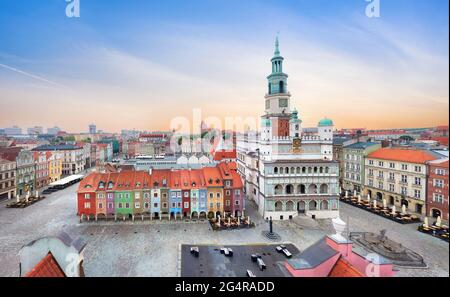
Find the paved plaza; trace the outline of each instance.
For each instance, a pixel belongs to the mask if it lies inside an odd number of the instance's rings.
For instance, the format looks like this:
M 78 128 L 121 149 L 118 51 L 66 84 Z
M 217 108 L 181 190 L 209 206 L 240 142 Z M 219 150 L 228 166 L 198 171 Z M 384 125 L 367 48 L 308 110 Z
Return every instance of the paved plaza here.
M 57 234 L 63 230 L 74 239 L 81 238 L 86 242 L 84 268 L 87 276 L 177 276 L 179 248 L 181 244 L 210 245 L 239 245 L 246 244 L 273 243 L 261 234 L 268 229 L 268 225 L 255 211 L 255 207 L 252 202 L 247 202 L 247 213 L 256 224 L 256 228 L 230 231 L 212 231 L 208 222 L 163 221 L 110 222 L 84 222 L 80 224 L 76 215 L 76 191 L 78 184 L 52 194 L 42 201 L 23 209 L 6 209 L 6 201 L 0 202 L 0 276 L 19 276 L 19 251 L 22 246 L 37 238 Z M 417 224 L 409 225 L 402 225 L 345 204 L 341 204 L 341 218 L 345 221 L 349 220 L 350 231 L 378 232 L 382 229 L 387 229 L 387 236 L 422 255 L 429 267 L 425 269 L 399 269 L 398 276 L 449 276 L 449 244 L 441 240 L 417 231 Z M 290 221 L 274 222 L 274 231 L 281 235 L 281 242 L 293 242 L 301 251 L 327 234 L 334 233 L 329 220 L 318 221 L 302 216 Z

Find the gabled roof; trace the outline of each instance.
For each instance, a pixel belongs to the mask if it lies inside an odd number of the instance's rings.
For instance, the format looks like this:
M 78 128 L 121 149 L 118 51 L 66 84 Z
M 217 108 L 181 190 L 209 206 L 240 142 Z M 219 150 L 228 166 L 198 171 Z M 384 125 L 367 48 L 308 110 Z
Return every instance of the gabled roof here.
M 368 155 L 368 158 L 382 159 L 383 160 L 400 161 L 410 163 L 415 163 L 424 164 L 429 161 L 437 159 L 437 157 L 427 151 L 407 148 L 404 149 L 400 148 L 381 148 L 373 152 Z
M 207 187 L 222 187 L 223 185 L 222 177 L 220 171 L 218 167 L 206 167 L 202 169 L 205 177 Z
M 338 252 L 329 246 L 326 242 L 325 238 L 322 239 L 310 246 L 300 254 L 294 258 L 287 261 L 294 269 L 310 269 L 318 266 L 337 254 Z
M 101 175 L 100 173 L 91 173 L 82 180 L 79 185 L 78 189 L 78 193 L 88 193 L 96 191 L 96 190 L 98 186 L 98 182 L 100 181 Z
M 26 277 L 64 277 L 66 276 L 54 257 L 53 256 L 51 252 L 49 252 L 33 269 L 26 274 Z
M 233 180 L 233 188 L 243 188 L 243 185 L 242 180 L 240 176 L 236 171 L 232 170 L 231 173 Z
M 346 261 L 345 261 L 341 256 L 330 272 L 328 276 L 329 277 L 364 277 L 364 275 L 356 269 L 356 268 Z
M 170 186 L 171 172 L 172 174 L 171 170 L 160 169 L 162 170 L 156 169 L 158 170 L 152 170 L 151 179 L 149 186 L 154 188 L 154 184 L 157 183 L 159 188 L 163 187 L 166 188 Z M 164 184 L 165 181 L 165 186 Z

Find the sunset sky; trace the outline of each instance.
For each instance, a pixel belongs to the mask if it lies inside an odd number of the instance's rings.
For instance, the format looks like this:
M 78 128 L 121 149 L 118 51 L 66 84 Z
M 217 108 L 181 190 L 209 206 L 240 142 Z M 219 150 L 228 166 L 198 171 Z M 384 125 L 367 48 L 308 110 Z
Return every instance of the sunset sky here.
M 68 18 L 65 13 L 66 0 L 0 0 L 0 128 L 15 125 L 25 128 L 37 125 L 47 127 L 56 125 L 69 132 L 84 132 L 92 121 L 101 130 L 117 132 L 122 129 L 167 130 L 174 117 L 192 117 L 192 108 L 200 108 L 204 117 L 216 116 L 222 119 L 226 116 L 257 117 L 263 114 L 266 77 L 270 72 L 275 36 L 279 30 L 281 54 L 285 57 L 284 70 L 289 76 L 288 88 L 305 126 L 315 126 L 320 119 L 326 117 L 333 119 L 336 128 L 357 127 L 370 128 L 429 127 L 448 123 L 449 93 L 448 0 L 381 0 L 381 18 L 368 18 L 365 13 L 367 2 L 363 0 L 202 0 L 177 1 L 121 0 L 80 0 L 81 18 Z

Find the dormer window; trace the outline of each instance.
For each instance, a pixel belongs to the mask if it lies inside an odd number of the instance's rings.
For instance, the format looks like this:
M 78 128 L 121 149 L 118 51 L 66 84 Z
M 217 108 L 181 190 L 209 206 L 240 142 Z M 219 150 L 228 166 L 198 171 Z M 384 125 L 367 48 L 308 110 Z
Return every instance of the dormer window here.
M 92 186 L 88 184 L 84 186 L 86 187 L 84 188 L 92 188 Z
M 141 183 L 140 182 L 136 182 L 136 187 L 140 187 Z
M 99 188 L 103 189 L 105 187 L 105 183 L 104 182 L 100 182 L 99 184 Z
M 162 182 L 163 186 L 167 186 L 167 180 L 165 179 L 164 178 Z
M 217 183 L 215 184 L 219 184 L 220 183 L 220 179 L 217 178 L 215 182 Z
M 213 180 L 211 178 L 208 180 L 209 184 L 212 184 L 213 182 Z
M 158 182 L 154 182 L 153 186 L 154 184 L 154 187 L 158 187 L 159 183 Z
M 193 187 L 196 187 L 196 183 L 194 181 L 192 184 Z
M 110 181 L 108 184 L 108 189 L 112 189 L 114 184 L 112 184 L 114 183 Z

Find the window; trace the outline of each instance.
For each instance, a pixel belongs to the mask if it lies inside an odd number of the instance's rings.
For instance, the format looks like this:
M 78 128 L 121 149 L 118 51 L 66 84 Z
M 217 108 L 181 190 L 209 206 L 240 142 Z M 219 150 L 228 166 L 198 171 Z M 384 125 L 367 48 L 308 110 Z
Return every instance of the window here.
M 229 196 L 231 195 L 231 191 L 230 190 L 226 190 L 226 195 Z
M 123 208 L 123 204 L 122 203 L 118 203 L 118 208 Z
M 210 203 L 210 207 L 211 209 L 214 208 L 214 203 Z
M 443 188 L 444 186 L 444 181 L 439 179 L 434 179 L 433 181 L 433 185 L 436 187 Z
M 184 208 L 189 208 L 189 202 L 184 202 Z
M 420 198 L 421 194 L 421 191 L 419 190 L 414 190 L 414 197 L 416 198 Z
M 231 202 L 230 204 L 230 200 L 226 200 L 226 206 L 230 206 Z
M 384 185 L 383 182 L 379 182 L 379 187 L 378 185 L 379 189 L 383 189 Z
M 85 194 L 85 199 L 90 199 L 90 194 Z
M 371 186 L 373 186 L 373 181 L 374 180 L 370 179 L 368 181 L 369 186 L 373 187 Z
M 395 192 L 395 185 L 393 184 L 389 184 L 389 191 L 391 192 Z
M 280 108 L 284 108 L 288 107 L 288 100 L 284 98 L 280 99 L 279 100 L 279 106 Z
M 378 162 L 378 166 L 383 167 L 384 167 L 384 162 L 380 161 Z
M 240 195 L 240 190 L 238 189 L 235 190 L 235 195 L 238 196 Z
M 230 181 L 226 181 L 225 184 L 227 187 L 231 186 L 231 182 Z
M 113 208 L 113 203 L 109 202 L 108 204 L 108 208 L 111 209 Z
M 85 202 L 84 205 L 85 210 L 86 209 L 90 209 L 90 202 Z
M 130 208 L 130 204 L 129 203 L 125 203 L 125 208 L 129 209 Z
M 403 195 L 407 195 L 407 188 L 405 187 L 401 187 L 401 194 Z
M 214 198 L 214 194 L 213 193 L 209 193 L 209 196 L 210 198 Z
M 136 209 L 140 208 L 140 203 L 139 202 L 135 202 L 135 207 Z
M 404 170 L 408 170 L 408 165 L 406 164 L 401 164 L 401 169 Z
M 437 175 L 445 175 L 445 170 L 443 169 L 436 169 L 435 172 Z
M 168 203 L 166 202 L 163 203 L 163 208 L 167 208 L 168 207 Z
M 135 198 L 138 199 L 140 198 L 140 193 L 138 192 L 135 193 Z
M 369 169 L 369 174 L 368 172 L 369 176 L 373 176 L 373 169 Z
M 184 196 L 185 198 L 189 197 L 189 192 L 184 192 Z
M 221 207 L 221 203 L 219 202 L 216 204 L 218 209 L 219 208 Z
M 421 172 L 422 168 L 421 166 L 415 166 L 415 172 Z
M 441 194 L 433 193 L 433 202 L 439 203 L 443 203 L 444 199 L 443 200 L 443 195 Z
M 217 193 L 216 196 L 217 198 L 221 198 L 221 194 L 219 193 Z
M 401 182 L 403 183 L 407 183 L 407 176 L 405 175 L 401 175 Z
M 149 203 L 147 202 L 145 203 L 144 204 L 144 208 L 148 209 L 149 207 Z
M 238 200 L 236 200 L 235 203 L 235 205 L 240 205 L 240 201 Z
M 417 177 L 415 177 L 415 183 L 414 181 L 415 185 L 421 185 L 421 178 Z
M 154 203 L 154 208 L 158 208 L 159 204 L 158 203 Z
M 389 180 L 393 181 L 394 179 L 395 181 L 395 174 L 391 172 L 390 174 L 389 172 Z
M 381 178 L 385 177 L 384 176 L 384 173 L 381 171 L 378 172 L 378 177 Z

